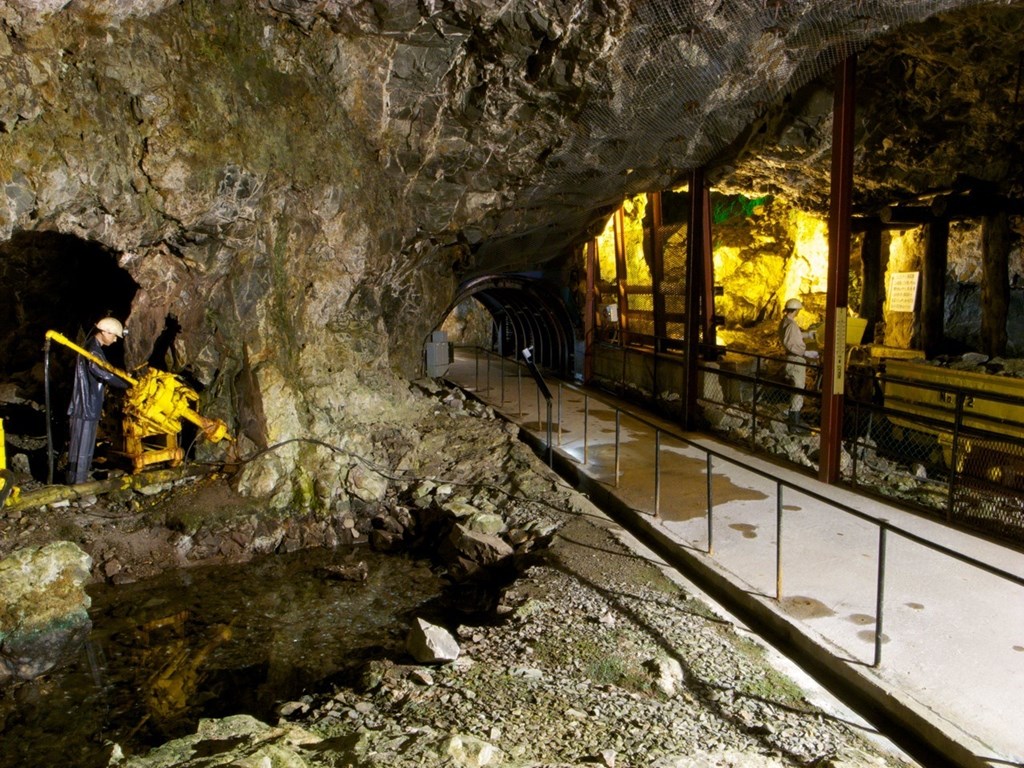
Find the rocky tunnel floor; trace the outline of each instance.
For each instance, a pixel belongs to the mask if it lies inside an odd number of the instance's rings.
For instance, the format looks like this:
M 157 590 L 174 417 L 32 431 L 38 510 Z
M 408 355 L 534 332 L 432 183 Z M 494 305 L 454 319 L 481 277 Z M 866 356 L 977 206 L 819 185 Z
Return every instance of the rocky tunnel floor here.
M 277 754 L 297 766 L 672 766 L 891 766 L 907 764 L 840 719 L 810 704 L 801 689 L 768 662 L 764 649 L 668 578 L 659 565 L 621 544 L 611 523 L 582 503 L 568 513 L 555 538 L 504 592 L 491 621 L 468 620 L 453 629 L 462 650 L 455 662 L 424 666 L 404 657 L 369 662 L 346 680 L 280 704 L 278 723 L 269 724 L 242 717 L 202 723 L 198 733 L 122 763 L 129 766 L 237 765 Z
M 464 514 L 470 509 L 500 510 L 506 525 L 502 535 L 514 549 L 515 577 L 483 606 L 469 588 L 447 625 L 461 647 L 454 662 L 422 665 L 403 652 L 364 663 L 277 706 L 277 722 L 263 722 L 246 715 L 201 721 L 197 733 L 138 756 L 110 743 L 110 764 L 122 766 L 517 766 L 878 766 L 907 764 L 840 717 L 816 707 L 798 684 L 774 667 L 763 647 L 670 577 L 661 564 L 627 546 L 616 525 L 515 440 L 512 431 L 494 419 L 460 419 L 459 451 L 443 474 L 494 477 L 493 484 L 468 483 L 469 491 L 423 480 L 408 485 L 405 498 L 447 497 L 442 507 Z M 401 514 L 375 509 L 345 519 L 285 518 L 263 515 L 257 504 L 234 494 L 226 477 L 215 475 L 172 479 L 148 489 L 89 496 L 0 516 L 1 553 L 58 540 L 74 541 L 92 556 L 94 581 L 131 582 L 170 568 L 245 560 L 259 541 L 279 552 L 344 543 L 388 549 L 402 538 Z M 494 430 L 505 432 L 513 447 L 496 460 Z M 451 420 L 436 425 L 452 437 Z M 473 441 L 474 428 L 489 437 Z

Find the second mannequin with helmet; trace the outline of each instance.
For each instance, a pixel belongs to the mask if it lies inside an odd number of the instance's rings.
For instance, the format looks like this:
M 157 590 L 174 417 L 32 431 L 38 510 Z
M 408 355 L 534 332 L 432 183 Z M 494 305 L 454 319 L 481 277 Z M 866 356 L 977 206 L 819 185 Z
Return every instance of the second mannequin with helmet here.
M 815 337 L 815 332 L 802 330 L 795 319 L 804 306 L 798 298 L 791 298 L 785 303 L 783 315 L 778 327 L 778 337 L 786 353 L 787 361 L 785 370 L 787 377 L 796 389 L 803 390 L 806 385 L 807 360 L 817 358 L 819 352 L 807 349 L 806 341 Z M 808 433 L 808 425 L 801 419 L 801 412 L 804 402 L 804 397 L 801 391 L 794 391 L 791 396 L 787 420 L 789 432 L 800 434 Z

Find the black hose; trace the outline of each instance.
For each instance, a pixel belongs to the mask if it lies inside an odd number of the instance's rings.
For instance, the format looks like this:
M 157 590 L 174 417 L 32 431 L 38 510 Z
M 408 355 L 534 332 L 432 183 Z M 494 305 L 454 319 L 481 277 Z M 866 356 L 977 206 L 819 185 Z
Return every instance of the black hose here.
M 48 469 L 47 480 L 47 484 L 53 485 L 53 452 L 50 407 L 49 368 L 49 357 L 50 341 L 48 337 L 44 343 L 44 380 L 47 450 Z

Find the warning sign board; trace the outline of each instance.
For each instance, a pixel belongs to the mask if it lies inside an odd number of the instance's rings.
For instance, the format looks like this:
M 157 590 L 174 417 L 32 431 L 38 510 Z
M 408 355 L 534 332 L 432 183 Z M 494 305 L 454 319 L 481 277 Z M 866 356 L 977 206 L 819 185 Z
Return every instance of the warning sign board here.
M 913 312 L 915 308 L 919 279 L 919 272 L 898 272 L 890 275 L 888 291 L 888 307 L 890 312 Z

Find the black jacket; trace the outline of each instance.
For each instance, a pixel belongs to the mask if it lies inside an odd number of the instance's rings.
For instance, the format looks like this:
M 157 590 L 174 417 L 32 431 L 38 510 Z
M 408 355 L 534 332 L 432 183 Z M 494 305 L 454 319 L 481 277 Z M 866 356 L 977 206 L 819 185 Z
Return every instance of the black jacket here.
M 105 388 L 107 384 L 120 389 L 127 389 L 129 385 L 126 381 L 96 364 L 83 356 L 79 355 L 77 360 L 72 395 L 67 414 L 73 418 L 95 421 L 100 419 L 104 398 Z M 94 335 L 85 344 L 84 349 L 100 359 L 106 361 L 102 346 Z

